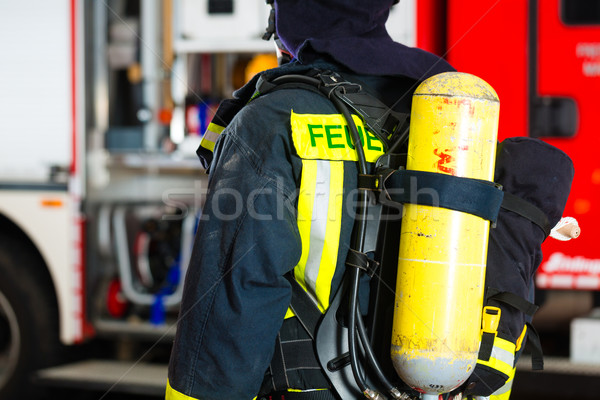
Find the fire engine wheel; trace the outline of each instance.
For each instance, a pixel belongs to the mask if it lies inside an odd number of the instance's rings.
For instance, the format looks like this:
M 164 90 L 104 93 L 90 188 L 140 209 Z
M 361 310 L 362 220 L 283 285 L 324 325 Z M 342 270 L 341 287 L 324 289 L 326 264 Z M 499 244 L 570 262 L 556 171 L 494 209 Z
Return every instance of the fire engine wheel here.
M 12 237 L 0 235 L 0 399 L 30 398 L 40 390 L 32 384 L 32 375 L 37 369 L 51 364 L 57 360 L 59 348 L 56 302 L 49 293 L 48 284 L 43 277 L 48 277 L 41 268 L 41 258 L 31 248 Z

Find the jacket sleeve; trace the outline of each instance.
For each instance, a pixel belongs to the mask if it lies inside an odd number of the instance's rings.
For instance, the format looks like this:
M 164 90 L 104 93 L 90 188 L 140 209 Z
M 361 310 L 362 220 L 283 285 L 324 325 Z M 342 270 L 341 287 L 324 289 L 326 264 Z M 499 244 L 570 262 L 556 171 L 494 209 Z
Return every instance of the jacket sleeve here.
M 202 214 L 186 279 L 178 326 L 170 363 L 167 399 L 201 399 L 205 400 L 240 399 L 252 399 L 259 390 L 264 374 L 271 360 L 275 341 L 291 297 L 291 289 L 283 275 L 295 266 L 300 256 L 301 244 L 294 213 L 294 182 L 290 163 L 283 154 L 277 162 L 278 168 L 290 168 L 277 177 L 267 172 L 256 154 L 250 154 L 247 146 L 234 135 L 224 135 L 218 143 L 206 201 Z

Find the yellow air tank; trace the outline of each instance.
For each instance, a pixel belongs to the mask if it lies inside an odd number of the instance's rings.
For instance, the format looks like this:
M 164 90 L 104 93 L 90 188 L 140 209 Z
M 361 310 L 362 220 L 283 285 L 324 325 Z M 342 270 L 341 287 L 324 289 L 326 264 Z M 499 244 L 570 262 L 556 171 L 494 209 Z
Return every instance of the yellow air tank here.
M 406 204 L 401 231 L 391 353 L 393 364 L 400 377 L 411 386 L 423 393 L 423 399 L 438 399 L 439 394 L 448 392 L 460 386 L 470 375 L 475 367 L 479 346 L 489 228 L 490 222 L 474 215 L 442 208 L 422 205 Z M 430 77 L 418 87 L 413 97 L 408 154 L 407 169 L 425 171 L 493 181 L 499 110 L 499 100 L 493 88 L 481 79 L 470 74 L 450 72 Z

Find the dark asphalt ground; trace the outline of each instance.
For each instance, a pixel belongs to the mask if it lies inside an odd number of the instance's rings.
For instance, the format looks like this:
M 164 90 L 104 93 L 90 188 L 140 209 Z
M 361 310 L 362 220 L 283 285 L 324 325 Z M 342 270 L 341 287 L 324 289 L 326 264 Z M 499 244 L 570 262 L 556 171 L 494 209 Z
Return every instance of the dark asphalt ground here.
M 548 376 L 544 374 L 536 374 L 528 373 L 517 377 L 511 400 L 590 400 L 600 398 L 598 394 L 600 391 L 600 378 L 590 379 L 576 379 L 566 376 Z M 122 393 L 107 393 L 103 392 L 63 389 L 54 389 L 48 388 L 45 395 L 42 400 L 160 400 L 164 400 L 164 396 L 154 396 L 138 395 Z

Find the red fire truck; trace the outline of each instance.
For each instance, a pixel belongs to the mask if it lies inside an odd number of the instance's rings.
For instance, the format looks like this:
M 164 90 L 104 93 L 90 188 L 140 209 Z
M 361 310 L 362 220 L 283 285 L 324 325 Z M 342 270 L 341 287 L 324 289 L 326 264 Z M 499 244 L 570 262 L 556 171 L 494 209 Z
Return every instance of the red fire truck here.
M 546 352 L 546 373 L 541 375 L 527 373 L 528 366 L 517 372 L 516 385 L 524 389 L 520 382 L 537 382 L 537 387 L 529 395 L 561 398 L 576 391 L 583 395 L 589 387 L 582 376 L 596 377 L 599 369 L 580 367 L 586 364 L 597 364 L 600 359 L 598 339 L 600 331 L 599 319 L 587 317 L 595 315 L 600 287 L 600 249 L 596 246 L 594 229 L 600 218 L 600 171 L 594 153 L 600 142 L 597 133 L 600 122 L 596 96 L 600 89 L 600 2 L 584 0 L 472 1 L 460 0 L 418 0 L 416 45 L 443 56 L 460 71 L 472 73 L 484 79 L 496 89 L 500 100 L 499 139 L 514 136 L 529 136 L 539 138 L 565 151 L 574 160 L 575 176 L 564 214 L 577 219 L 582 233 L 576 240 L 560 241 L 549 238 L 542 244 L 544 259 L 536 275 L 536 301 L 541 307 L 534 318 L 534 324 L 541 333 L 542 344 Z
M 0 52 L 3 60 L 0 78 L 0 388 L 0 399 L 24 392 L 31 373 L 60 362 L 63 349 L 88 349 L 85 343 L 101 341 L 103 351 L 79 354 L 85 360 L 35 373 L 39 382 L 161 394 L 166 380 L 164 362 L 173 336 L 184 275 L 206 179 L 193 153 L 197 145 L 199 126 L 206 123 L 212 104 L 235 90 L 234 78 L 253 55 L 273 52 L 273 44 L 261 41 L 269 11 L 263 0 L 118 0 L 89 2 L 81 0 L 23 0 L 0 4 Z M 600 254 L 594 243 L 593 227 L 599 212 L 595 202 L 600 186 L 600 168 L 595 166 L 597 112 L 595 95 L 600 87 L 600 5 L 582 0 L 479 0 L 402 0 L 392 11 L 388 27 L 395 40 L 443 55 L 459 70 L 480 76 L 497 90 L 501 103 L 500 137 L 527 135 L 541 138 L 567 152 L 575 160 L 576 176 L 565 214 L 576 218 L 582 228 L 582 237 L 570 242 L 545 241 L 544 260 L 537 280 L 538 288 L 592 290 L 600 288 Z
M 600 88 L 600 2 L 580 0 L 497 1 L 491 0 L 472 2 L 457 0 L 435 1 L 419 1 L 420 13 L 417 45 L 443 55 L 459 70 L 480 76 L 497 90 L 501 103 L 499 138 L 513 136 L 530 136 L 540 138 L 566 152 L 574 160 L 576 173 L 565 214 L 578 220 L 584 234 L 576 240 L 561 242 L 549 239 L 544 244 L 545 259 L 540 268 L 536 281 L 539 288 L 596 290 L 600 288 L 600 254 L 594 242 L 593 228 L 600 217 L 600 209 L 595 201 L 600 193 L 600 170 L 596 164 L 592 149 L 600 142 L 596 134 L 600 116 L 595 110 L 597 93 Z

